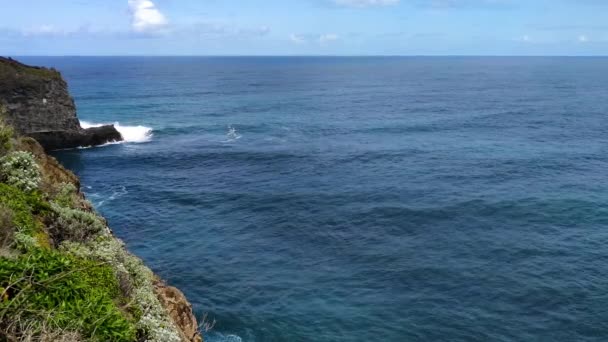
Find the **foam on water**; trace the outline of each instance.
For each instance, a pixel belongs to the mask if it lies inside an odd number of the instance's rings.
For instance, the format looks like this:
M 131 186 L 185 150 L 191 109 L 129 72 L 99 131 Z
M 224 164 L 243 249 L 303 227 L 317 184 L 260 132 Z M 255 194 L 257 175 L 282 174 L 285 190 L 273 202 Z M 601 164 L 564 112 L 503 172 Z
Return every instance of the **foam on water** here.
M 140 125 L 136 126 L 123 126 L 118 122 L 112 123 L 116 129 L 120 132 L 125 142 L 136 143 L 141 143 L 150 141 L 152 138 L 153 132 L 152 128 Z M 80 122 L 82 128 L 100 127 L 107 124 L 92 123 L 85 121 Z
M 225 143 L 229 142 L 233 142 L 240 139 L 242 137 L 232 125 L 228 126 L 228 131 L 226 134 L 227 139 L 224 141 Z
M 205 340 L 207 341 L 214 342 L 242 342 L 243 340 L 240 336 L 232 334 L 228 334 L 226 335 L 216 332 L 213 333 L 205 336 Z
M 121 186 L 116 188 L 110 189 L 111 193 L 103 192 L 92 192 L 93 187 L 89 187 L 85 187 L 86 191 L 85 192 L 86 194 L 93 203 L 96 208 L 100 208 L 105 204 L 111 201 L 113 201 L 129 193 L 125 186 Z

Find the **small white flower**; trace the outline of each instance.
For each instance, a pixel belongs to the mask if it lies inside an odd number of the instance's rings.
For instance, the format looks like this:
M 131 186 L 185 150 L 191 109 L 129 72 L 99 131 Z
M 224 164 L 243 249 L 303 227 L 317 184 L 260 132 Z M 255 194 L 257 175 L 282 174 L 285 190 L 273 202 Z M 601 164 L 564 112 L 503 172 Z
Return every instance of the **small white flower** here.
M 38 188 L 41 181 L 41 176 L 39 167 L 35 161 L 34 157 L 30 152 L 16 151 L 0 159 L 0 177 L 8 184 L 26 192 L 30 192 Z

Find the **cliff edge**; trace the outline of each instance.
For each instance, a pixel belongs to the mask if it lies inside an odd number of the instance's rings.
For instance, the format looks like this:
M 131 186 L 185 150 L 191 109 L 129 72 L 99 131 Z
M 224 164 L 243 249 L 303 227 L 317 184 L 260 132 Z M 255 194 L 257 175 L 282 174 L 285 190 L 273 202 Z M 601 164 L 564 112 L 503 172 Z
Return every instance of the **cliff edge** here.
M 140 259 L 128 252 L 123 242 L 114 236 L 105 219 L 96 212 L 80 190 L 80 180 L 45 152 L 44 148 L 33 137 L 43 131 L 52 138 L 45 143 L 56 141 L 65 142 L 65 134 L 89 135 L 81 130 L 63 80 L 52 70 L 27 67 L 29 71 L 42 75 L 12 77 L 9 81 L 0 78 L 0 163 L 0 341 L 50 341 L 77 342 L 83 341 L 166 342 L 201 342 L 202 338 L 191 306 L 181 291 L 166 284 L 147 267 Z M 38 106 L 34 100 L 50 94 L 59 96 L 40 114 L 31 112 Z M 40 78 L 48 79 L 48 83 L 40 84 Z M 59 140 L 53 140 L 55 133 L 59 136 Z
M 9 58 L 0 57 L 0 104 L 6 108 L 7 112 L 5 119 L 20 135 L 27 136 L 34 138 L 47 150 L 100 145 L 110 142 L 123 140 L 122 136 L 112 125 L 83 129 L 77 117 L 75 104 L 73 99 L 69 94 L 67 85 L 58 70 L 29 66 Z

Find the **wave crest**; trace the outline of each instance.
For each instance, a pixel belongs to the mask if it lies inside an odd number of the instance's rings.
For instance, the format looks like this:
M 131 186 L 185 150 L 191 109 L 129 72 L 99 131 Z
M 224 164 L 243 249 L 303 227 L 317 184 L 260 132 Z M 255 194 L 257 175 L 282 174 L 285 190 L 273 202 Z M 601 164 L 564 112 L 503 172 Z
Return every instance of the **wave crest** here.
M 123 126 L 118 122 L 114 122 L 113 124 L 115 128 L 119 131 L 123 138 L 125 142 L 140 143 L 147 142 L 151 140 L 153 135 L 153 129 L 149 127 L 139 125 L 137 126 Z M 85 121 L 80 121 L 81 127 L 86 129 L 93 127 L 99 127 L 108 124 L 103 124 L 93 123 Z

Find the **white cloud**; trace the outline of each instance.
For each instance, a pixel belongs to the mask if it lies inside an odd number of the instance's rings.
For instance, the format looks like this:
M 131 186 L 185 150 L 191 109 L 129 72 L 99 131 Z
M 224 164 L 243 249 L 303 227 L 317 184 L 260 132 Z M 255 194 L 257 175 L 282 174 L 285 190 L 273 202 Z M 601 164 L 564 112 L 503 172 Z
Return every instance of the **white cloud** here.
M 339 39 L 339 36 L 335 34 L 331 33 L 327 34 L 323 34 L 319 36 L 319 43 L 322 45 L 324 45 L 330 42 L 331 42 L 335 41 Z
M 240 28 L 236 31 L 239 35 L 248 36 L 264 36 L 270 33 L 271 29 L 267 26 L 259 26 L 261 27 L 249 28 Z
M 296 34 L 291 34 L 289 37 L 292 42 L 298 44 L 302 44 L 306 43 L 306 39 L 304 36 Z
M 28 28 L 17 32 L 22 36 L 27 37 L 64 37 L 68 38 L 72 37 L 83 36 L 93 34 L 97 34 L 98 32 L 92 30 L 88 25 L 84 25 L 76 28 L 62 28 L 52 25 L 46 25 L 42 25 Z
M 65 31 L 56 27 L 52 25 L 40 25 L 42 26 L 33 27 L 23 30 L 22 33 L 25 36 L 45 36 L 64 35 Z
M 177 27 L 172 29 L 171 34 L 172 36 L 187 37 L 189 36 L 207 40 L 208 39 L 254 39 L 261 38 L 268 35 L 271 31 L 271 28 L 267 26 L 249 27 L 239 27 L 232 23 L 228 23 L 219 21 L 203 21 L 195 24 L 182 27 Z
M 585 43 L 589 41 L 588 37 L 585 35 L 581 35 L 578 37 L 578 41 L 582 43 Z
M 157 31 L 167 26 L 168 25 L 168 21 L 164 15 L 155 5 L 151 0 L 129 0 L 128 2 L 131 14 L 131 23 L 133 31 L 140 33 L 147 33 Z
M 298 45 L 311 43 L 318 44 L 323 46 L 340 39 L 339 35 L 332 33 L 318 34 L 310 33 L 305 34 L 291 34 L 288 39 L 293 43 Z
M 341 6 L 352 7 L 359 7 L 359 8 L 375 6 L 387 6 L 399 4 L 400 0 L 333 0 L 334 3 Z
M 496 8 L 504 7 L 502 8 L 512 5 L 512 0 L 418 0 L 418 3 L 423 6 L 429 6 L 433 8 L 465 8 L 488 7 L 498 7 Z

